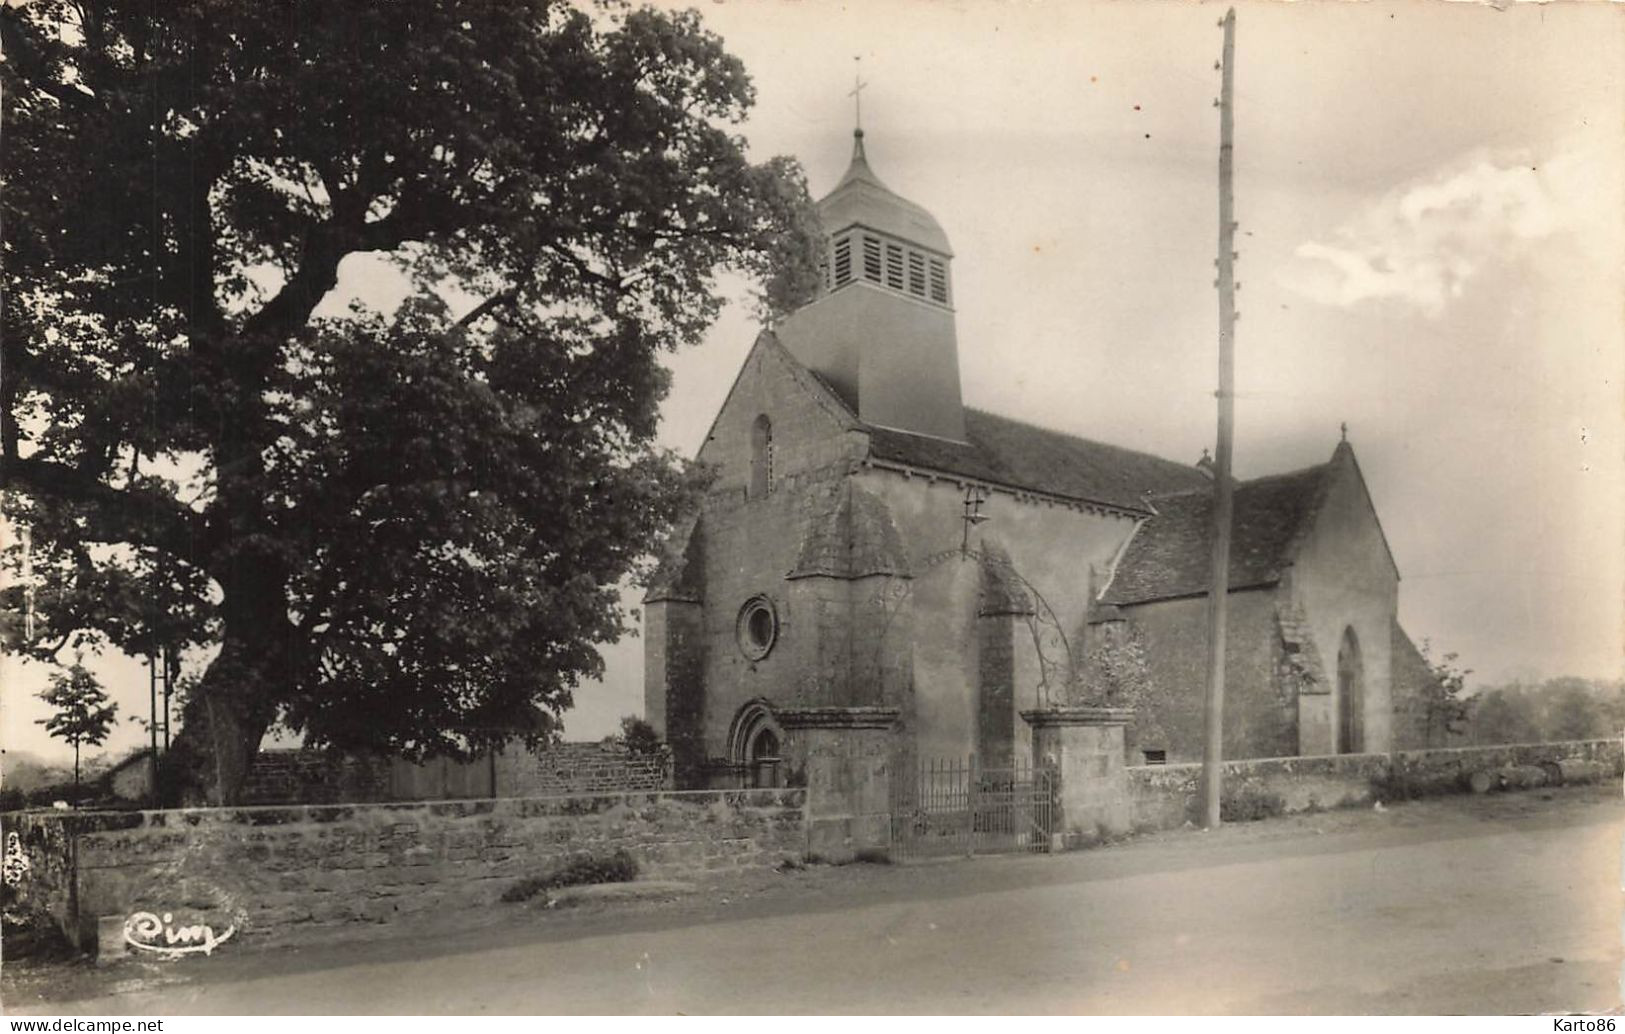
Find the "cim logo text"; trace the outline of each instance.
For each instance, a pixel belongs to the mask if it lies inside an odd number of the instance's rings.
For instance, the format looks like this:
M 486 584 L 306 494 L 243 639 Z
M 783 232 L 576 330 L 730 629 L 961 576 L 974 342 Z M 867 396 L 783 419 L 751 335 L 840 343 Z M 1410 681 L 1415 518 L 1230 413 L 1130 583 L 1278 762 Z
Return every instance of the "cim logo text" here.
M 199 923 L 176 925 L 172 913 L 165 912 L 160 919 L 157 914 L 143 911 L 130 915 L 125 922 L 124 933 L 125 940 L 132 948 L 172 958 L 198 953 L 209 955 L 217 946 L 230 938 L 236 930 L 234 924 L 217 936 L 211 925 Z

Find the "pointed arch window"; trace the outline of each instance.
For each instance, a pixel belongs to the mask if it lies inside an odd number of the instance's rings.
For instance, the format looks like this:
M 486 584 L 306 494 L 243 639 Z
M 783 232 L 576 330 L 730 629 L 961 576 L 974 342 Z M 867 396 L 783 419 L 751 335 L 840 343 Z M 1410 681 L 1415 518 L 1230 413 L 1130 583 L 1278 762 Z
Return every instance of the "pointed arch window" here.
M 1353 628 L 1345 629 L 1339 649 L 1337 667 L 1337 753 L 1361 753 L 1364 749 L 1363 737 L 1364 673 L 1359 642 Z
M 751 438 L 751 471 L 749 493 L 750 498 L 764 497 L 772 491 L 773 477 L 773 435 L 771 422 L 765 413 L 757 417 L 753 424 Z

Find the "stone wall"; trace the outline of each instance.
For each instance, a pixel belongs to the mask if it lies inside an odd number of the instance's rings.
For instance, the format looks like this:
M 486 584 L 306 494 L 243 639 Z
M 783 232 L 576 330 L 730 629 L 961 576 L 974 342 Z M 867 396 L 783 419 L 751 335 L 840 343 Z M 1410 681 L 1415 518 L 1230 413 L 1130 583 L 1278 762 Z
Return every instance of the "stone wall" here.
M 703 605 L 696 601 L 673 599 L 647 601 L 643 608 L 645 718 L 671 750 L 674 787 L 693 788 L 704 786 L 707 755 L 704 737 L 705 696 L 704 691 L 705 642 Z
M 391 799 L 390 761 L 382 756 L 347 755 L 326 751 L 294 748 L 262 750 L 255 757 L 244 791 L 244 802 L 251 805 L 296 803 L 315 804 L 382 802 Z
M 496 795 L 502 797 L 531 797 L 584 794 L 655 792 L 667 789 L 670 784 L 670 756 L 666 752 L 650 755 L 634 754 L 622 745 L 608 741 L 560 743 L 532 753 L 518 743 L 497 754 L 495 764 Z
M 1124 771 L 1124 727 L 1130 716 L 1128 710 L 1099 707 L 1069 707 L 1022 711 L 1021 718 L 1033 728 L 1033 768 L 1049 768 L 1058 777 L 1054 831 L 1062 845 L 1069 847 L 1084 846 L 1131 831 L 1132 813 Z
M 1625 770 L 1625 753 L 1619 740 L 1603 740 L 1405 751 L 1388 754 L 1357 754 L 1231 761 L 1224 764 L 1223 791 L 1225 811 L 1239 818 L 1367 804 L 1383 798 L 1463 792 L 1470 773 L 1568 759 L 1603 761 L 1616 776 Z M 1139 830 L 1176 828 L 1197 817 L 1200 763 L 1129 767 L 1127 774 L 1133 826 Z
M 75 862 L 76 845 L 71 824 L 64 822 L 65 812 L 47 811 L 9 813 L 0 816 L 0 831 L 9 851 L 13 836 L 28 859 L 28 869 L 7 892 L 15 895 L 15 908 L 23 912 L 52 916 L 66 929 L 76 907 Z
M 1422 749 L 1447 743 L 1449 734 L 1440 721 L 1429 722 L 1428 699 L 1436 678 L 1431 666 L 1396 620 L 1392 626 L 1391 651 L 1393 661 L 1391 694 L 1394 706 L 1393 723 L 1393 745 L 1395 749 Z
M 245 805 L 302 805 L 374 803 L 483 797 L 521 797 L 662 791 L 671 787 L 670 755 L 636 756 L 615 741 L 561 742 L 533 752 L 517 741 L 492 758 L 485 754 L 463 763 L 441 757 L 420 763 L 374 755 L 348 755 L 320 750 L 290 749 L 263 750 L 256 756 L 245 791 Z
M 1225 756 L 1251 758 L 1285 756 L 1299 751 L 1295 700 L 1285 696 L 1276 669 L 1278 590 L 1269 588 L 1234 591 L 1229 594 L 1224 725 Z M 1149 742 L 1142 728 L 1135 731 L 1138 750 L 1163 748 L 1169 761 L 1189 761 L 1202 757 L 1207 655 L 1206 597 L 1191 597 L 1122 608 L 1143 639 L 1143 652 L 1155 691 L 1145 700 L 1140 725 L 1157 729 L 1164 738 L 1162 743 Z
M 20 890 L 21 904 L 50 914 L 72 936 L 93 944 L 98 917 L 112 917 L 114 931 L 133 913 L 174 914 L 178 920 L 237 926 L 236 940 L 244 946 L 279 944 L 354 924 L 377 924 L 428 911 L 492 906 L 514 882 L 546 873 L 574 857 L 607 855 L 623 847 L 638 860 L 643 878 L 672 878 L 777 864 L 806 850 L 804 790 L 752 790 L 343 806 L 263 807 L 134 812 L 32 813 L 0 815 L 4 833 L 18 832 L 32 869 Z

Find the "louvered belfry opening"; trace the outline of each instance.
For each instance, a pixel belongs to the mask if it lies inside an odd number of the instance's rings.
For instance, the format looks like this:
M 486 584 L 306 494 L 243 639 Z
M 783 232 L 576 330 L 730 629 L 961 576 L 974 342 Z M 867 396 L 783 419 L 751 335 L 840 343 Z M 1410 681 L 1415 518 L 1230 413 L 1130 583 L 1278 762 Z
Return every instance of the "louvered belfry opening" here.
M 951 306 L 951 297 L 948 264 L 946 260 L 878 233 L 859 228 L 852 228 L 832 236 L 828 251 L 820 264 L 826 292 L 833 292 L 857 283 L 871 284 L 902 295 L 943 307 Z

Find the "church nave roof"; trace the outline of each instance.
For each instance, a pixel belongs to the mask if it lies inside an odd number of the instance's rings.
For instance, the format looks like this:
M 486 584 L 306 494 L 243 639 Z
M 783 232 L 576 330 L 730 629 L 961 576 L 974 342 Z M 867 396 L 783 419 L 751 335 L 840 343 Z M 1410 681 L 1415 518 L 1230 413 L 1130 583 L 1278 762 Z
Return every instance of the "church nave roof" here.
M 1146 495 L 1191 489 L 1208 483 L 1199 469 L 1145 453 L 1036 426 L 966 406 L 964 413 L 966 442 L 957 442 L 869 425 L 871 455 L 876 459 L 963 476 L 989 483 L 1144 512 Z

